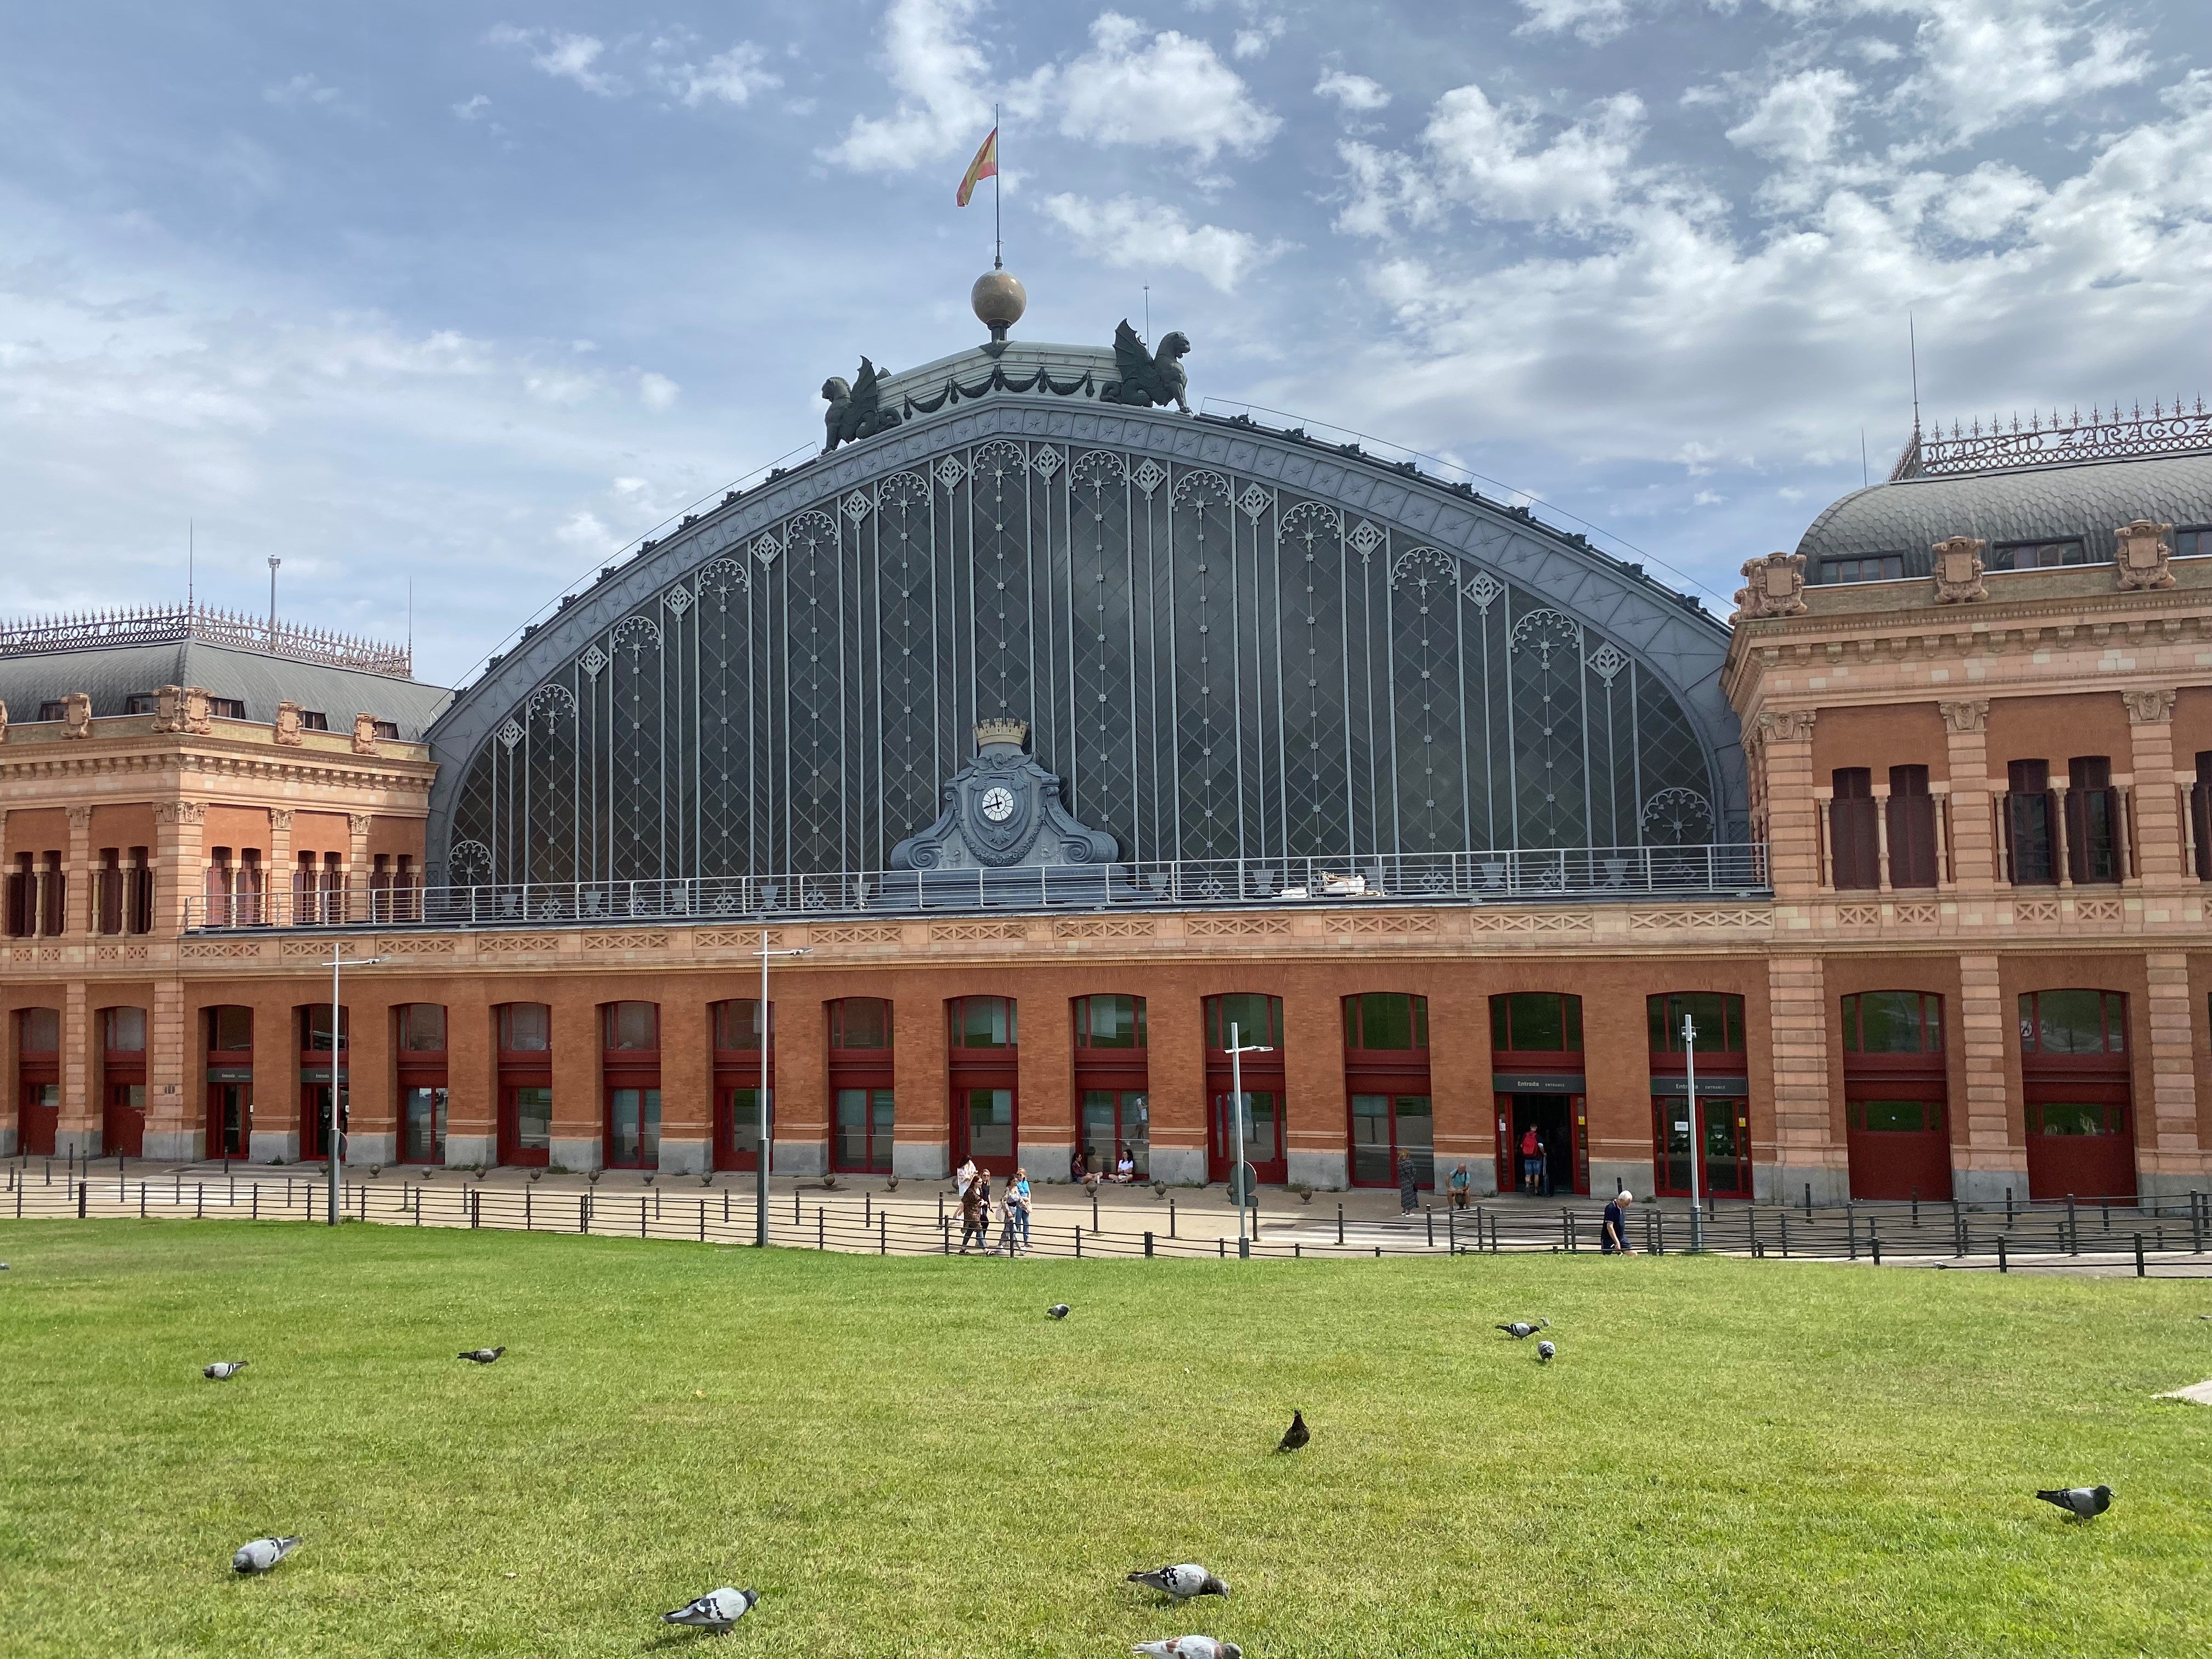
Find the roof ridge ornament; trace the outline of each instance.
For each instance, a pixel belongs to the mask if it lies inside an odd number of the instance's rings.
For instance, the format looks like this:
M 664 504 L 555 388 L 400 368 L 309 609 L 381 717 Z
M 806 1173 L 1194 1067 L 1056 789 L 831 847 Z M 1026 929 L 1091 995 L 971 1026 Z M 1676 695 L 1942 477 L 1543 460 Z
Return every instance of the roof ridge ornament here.
M 1170 331 L 1163 337 L 1157 352 L 1147 352 L 1144 343 L 1125 317 L 1117 326 L 1113 344 L 1120 380 L 1105 383 L 1097 390 L 1098 401 L 1146 408 L 1173 403 L 1186 416 L 1192 412 L 1186 398 L 1187 377 L 1179 360 L 1192 349 L 1188 337 L 1180 331 Z
M 1916 428 L 1889 476 L 1891 483 L 1921 477 L 1966 475 L 2018 467 L 2058 465 L 2212 451 L 2212 416 L 2200 395 L 2186 407 L 2179 393 L 2170 405 L 2157 398 L 2148 416 L 2136 401 L 2124 413 L 2117 403 L 2109 412 L 2097 404 L 2085 422 L 2076 406 L 2067 418 L 2056 407 L 2048 423 L 2037 412 L 2023 429 L 2015 415 L 2008 429 L 1994 416 L 1986 428 L 1977 419 L 1966 429 L 1954 421 L 1947 434 L 1940 420 L 1925 436 Z

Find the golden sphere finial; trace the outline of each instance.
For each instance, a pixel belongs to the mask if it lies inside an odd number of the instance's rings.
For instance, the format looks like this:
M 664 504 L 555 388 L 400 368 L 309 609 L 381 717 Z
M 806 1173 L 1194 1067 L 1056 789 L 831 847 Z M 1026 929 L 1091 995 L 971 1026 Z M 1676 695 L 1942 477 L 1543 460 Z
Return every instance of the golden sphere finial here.
M 1026 307 L 1026 294 L 1021 282 L 1010 272 L 996 267 L 977 279 L 971 292 L 971 303 L 976 317 L 990 329 L 993 341 L 1004 343 L 1009 328 L 1023 316 Z

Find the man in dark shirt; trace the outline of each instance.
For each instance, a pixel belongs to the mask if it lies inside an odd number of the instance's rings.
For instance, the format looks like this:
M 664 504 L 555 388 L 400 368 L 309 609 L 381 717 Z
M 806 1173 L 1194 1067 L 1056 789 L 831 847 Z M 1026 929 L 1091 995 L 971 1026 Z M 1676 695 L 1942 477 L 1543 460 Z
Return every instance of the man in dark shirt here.
M 1633 1201 L 1633 1194 L 1625 1189 L 1618 1193 L 1604 1210 L 1601 1224 L 1601 1250 L 1607 1254 L 1633 1254 L 1626 1241 L 1626 1209 Z

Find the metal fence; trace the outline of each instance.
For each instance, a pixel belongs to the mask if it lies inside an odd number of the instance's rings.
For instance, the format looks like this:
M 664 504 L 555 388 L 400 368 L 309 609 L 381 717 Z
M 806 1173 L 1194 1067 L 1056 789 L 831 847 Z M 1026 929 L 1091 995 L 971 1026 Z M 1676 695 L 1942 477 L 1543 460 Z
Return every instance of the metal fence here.
M 409 888 L 356 886 L 194 896 L 186 900 L 186 931 L 222 931 L 276 927 L 418 926 L 453 927 L 802 917 L 841 912 L 888 915 L 998 909 L 1182 908 L 1251 902 L 1503 902 L 1587 898 L 1764 895 L 1769 884 L 1765 843 L 1700 846 L 1492 851 L 1312 859 L 1183 860 L 998 870 L 892 871 L 653 880 Z
M 2212 1225 L 2212 1195 L 2200 1192 L 2129 1205 L 2059 1203 L 1984 1209 L 1948 1202 L 1850 1205 L 1837 1208 L 1728 1206 L 1693 1220 L 1685 1212 L 1650 1209 L 1631 1215 L 1628 1243 L 1649 1255 L 1702 1251 L 1755 1260 L 1952 1261 L 1996 1267 L 2133 1264 L 2203 1256 Z M 750 1187 L 683 1189 L 681 1177 L 664 1177 L 651 1186 L 617 1192 L 354 1180 L 343 1188 L 343 1212 L 350 1220 L 392 1225 L 556 1232 L 734 1245 L 755 1241 L 757 1216 Z M 18 1159 L 7 1164 L 0 1218 L 216 1218 L 321 1222 L 326 1216 L 327 1182 L 313 1174 L 141 1176 L 94 1166 Z M 1288 1220 L 1263 1217 L 1248 1253 L 1267 1258 L 1598 1253 L 1601 1209 L 1588 1201 L 1551 1207 L 1494 1203 L 1366 1222 L 1318 1209 Z M 1003 1230 L 995 1223 L 981 1240 L 963 1240 L 957 1210 L 944 1201 L 878 1200 L 874 1194 L 797 1190 L 771 1199 L 768 1219 L 772 1245 L 889 1255 L 1005 1252 Z M 1025 1233 L 1026 1253 L 1053 1257 L 1226 1257 L 1236 1250 L 1214 1203 L 1198 1214 L 1168 1200 L 1150 1213 L 1101 1209 L 1093 1200 L 1089 1226 L 1061 1206 L 1042 1209 Z

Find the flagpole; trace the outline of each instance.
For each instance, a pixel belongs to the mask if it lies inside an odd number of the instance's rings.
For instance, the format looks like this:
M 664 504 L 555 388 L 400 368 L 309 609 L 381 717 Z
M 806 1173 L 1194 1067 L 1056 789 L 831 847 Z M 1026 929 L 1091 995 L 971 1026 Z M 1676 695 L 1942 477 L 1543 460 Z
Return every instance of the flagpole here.
M 1003 133 L 1000 118 L 1000 105 L 994 103 L 994 131 L 997 137 L 994 150 L 994 163 L 993 174 L 994 216 L 994 270 L 1003 269 L 1002 252 L 1003 248 L 1000 210 L 1000 192 L 1002 174 Z

